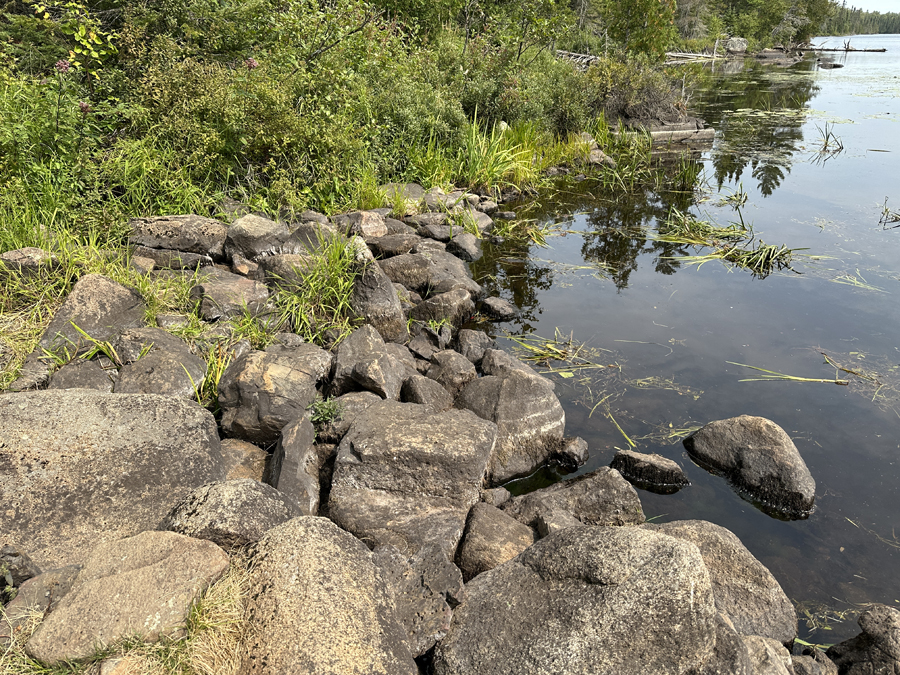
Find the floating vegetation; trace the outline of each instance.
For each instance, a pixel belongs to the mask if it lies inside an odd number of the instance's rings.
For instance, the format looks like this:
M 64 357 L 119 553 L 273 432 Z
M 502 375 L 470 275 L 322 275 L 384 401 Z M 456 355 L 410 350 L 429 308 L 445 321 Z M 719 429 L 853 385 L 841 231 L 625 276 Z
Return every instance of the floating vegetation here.
M 882 209 L 882 213 L 878 223 L 882 225 L 883 229 L 893 229 L 900 226 L 900 212 L 891 210 L 887 205 L 888 199 L 886 196 Z
M 900 364 L 892 362 L 885 357 L 872 357 L 860 351 L 854 351 L 843 354 L 828 353 L 818 347 L 812 348 L 823 357 L 826 364 L 848 377 L 850 390 L 864 397 L 882 409 L 891 410 L 900 416 L 896 408 L 900 403 Z
M 868 608 L 868 604 L 851 606 L 841 610 L 821 602 L 809 601 L 793 601 L 796 609 L 799 621 L 803 623 L 810 634 L 822 631 L 832 631 L 834 625 L 855 621 L 860 614 Z M 823 644 L 811 643 L 795 637 L 795 642 L 808 646 L 824 650 L 831 646 L 831 644 Z M 839 602 L 846 604 L 851 604 L 835 598 Z
M 761 381 L 782 381 L 805 382 L 830 383 L 846 386 L 849 385 L 849 381 L 837 379 L 813 378 L 801 377 L 793 376 L 745 364 L 728 361 L 726 363 L 752 369 L 763 373 L 763 375 L 753 378 L 747 378 L 739 380 L 740 382 Z
M 591 277 L 600 280 L 608 279 L 615 270 L 615 265 L 602 261 L 592 261 L 592 264 L 586 265 L 576 265 L 552 260 L 548 260 L 531 256 L 530 260 L 547 266 L 562 276 L 568 276 Z
M 816 125 L 820 135 L 819 145 L 817 150 L 811 159 L 817 164 L 823 164 L 828 160 L 840 154 L 844 151 L 844 147 L 840 138 L 833 133 L 834 123 L 830 124 L 826 121 L 824 129 Z
M 866 527 L 850 519 L 845 517 L 848 522 L 864 532 L 871 535 L 884 544 L 895 549 L 900 549 L 900 540 L 897 536 L 896 532 L 892 527 L 892 537 L 889 539 Z
M 852 286 L 859 289 L 884 293 L 889 293 L 886 290 L 875 286 L 866 281 L 858 269 L 856 271 L 856 275 L 850 274 L 842 274 L 836 277 L 829 279 L 830 282 Z
M 727 242 L 739 241 L 747 237 L 748 231 L 743 223 L 732 223 L 725 227 L 718 227 L 706 221 L 700 220 L 691 214 L 683 212 L 673 207 L 668 218 L 660 228 L 659 234 L 654 237 L 657 241 L 696 246 L 717 246 Z
M 738 189 L 731 194 L 721 197 L 717 205 L 720 206 L 729 206 L 736 210 L 744 206 L 748 200 L 748 193 L 744 191 L 743 183 L 740 183 Z
M 574 377 L 575 371 L 619 368 L 618 364 L 602 364 L 590 359 L 598 359 L 606 350 L 590 347 L 586 343 L 575 341 L 573 332 L 568 335 L 563 334 L 557 326 L 553 338 L 546 338 L 533 334 L 515 336 L 511 335 L 506 336 L 518 346 L 514 350 L 520 358 L 546 368 L 545 372 L 558 374 L 565 379 Z

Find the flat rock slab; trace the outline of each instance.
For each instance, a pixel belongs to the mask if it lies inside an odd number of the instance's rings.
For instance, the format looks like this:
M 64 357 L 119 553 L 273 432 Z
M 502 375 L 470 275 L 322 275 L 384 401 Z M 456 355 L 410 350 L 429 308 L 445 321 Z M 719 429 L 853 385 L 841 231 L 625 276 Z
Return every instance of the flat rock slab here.
M 99 274 L 89 274 L 78 280 L 40 339 L 39 347 L 50 350 L 67 349 L 72 353 L 83 350 L 93 345 L 74 327 L 76 326 L 96 340 L 109 340 L 126 328 L 142 326 L 147 307 L 139 293 Z
M 394 617 L 393 601 L 365 545 L 324 518 L 300 517 L 289 521 L 272 530 L 256 545 L 249 598 L 248 615 L 251 626 L 239 675 L 292 675 L 298 673 L 338 675 L 418 675 L 418 670 L 406 644 L 406 636 Z
M 501 505 L 501 509 L 524 524 L 535 527 L 539 517 L 557 510 L 567 512 L 586 525 L 633 525 L 643 523 L 645 519 L 638 496 L 634 488 L 614 469 L 605 467 L 588 474 L 554 484 L 546 488 L 513 498 Z
M 788 518 L 806 518 L 813 512 L 815 497 L 815 482 L 792 440 L 777 424 L 765 418 L 744 415 L 737 417 L 711 422 L 683 440 L 690 457 L 704 468 L 723 475 L 739 490 L 761 503 L 764 508 Z
M 480 575 L 467 585 L 467 598 L 455 611 L 449 633 L 436 647 L 434 662 L 435 675 L 497 675 L 511 673 L 586 675 L 681 675 L 701 665 L 711 655 L 715 641 L 715 609 L 709 577 L 695 545 L 635 528 L 579 527 L 565 530 L 541 540 L 508 563 Z
M 658 493 L 669 494 L 676 492 L 690 483 L 680 466 L 674 461 L 657 454 L 641 453 L 628 449 L 618 451 L 609 466 L 619 471 L 628 480 L 639 487 Z
M 150 248 L 180 251 L 208 256 L 217 262 L 224 258 L 224 246 L 227 234 L 227 226 L 219 221 L 196 215 L 175 215 L 133 219 L 129 221 L 129 243 Z
M 193 287 L 190 293 L 191 298 L 199 303 L 199 314 L 206 322 L 240 315 L 246 312 L 255 315 L 261 312 L 266 306 L 269 295 L 268 287 L 263 283 L 217 269 L 212 276 Z
M 216 424 L 212 414 L 197 405 L 168 396 L 141 394 L 110 394 L 81 390 L 25 392 L 0 396 L 0 546 L 25 541 L 36 563 L 46 569 L 83 561 L 97 545 L 154 528 L 177 501 L 198 486 L 225 478 Z
M 373 546 L 380 544 L 392 544 L 405 553 L 414 553 L 427 543 L 439 543 L 449 558 L 453 559 L 469 508 L 478 502 L 487 467 L 496 439 L 496 426 L 467 411 L 453 410 L 438 413 L 423 405 L 384 401 L 370 406 L 358 415 L 340 444 L 335 464 L 328 513 L 335 522 Z
M 139 636 L 151 643 L 163 636 L 174 637 L 182 633 L 192 603 L 207 586 L 221 576 L 229 567 L 228 556 L 214 544 L 169 532 L 147 531 L 130 538 L 96 546 L 73 582 L 72 586 L 52 612 L 46 615 L 42 623 L 26 644 L 27 654 L 43 663 L 53 665 L 62 661 L 84 659 L 94 654 L 99 648 L 121 639 Z
M 647 524 L 642 527 L 694 543 L 698 547 L 709 572 L 717 609 L 730 619 L 736 631 L 742 635 L 754 635 L 776 640 L 780 644 L 790 644 L 797 635 L 797 616 L 793 605 L 769 570 L 752 555 L 734 534 L 725 528 L 706 521 L 691 520 L 670 522 L 661 525 Z

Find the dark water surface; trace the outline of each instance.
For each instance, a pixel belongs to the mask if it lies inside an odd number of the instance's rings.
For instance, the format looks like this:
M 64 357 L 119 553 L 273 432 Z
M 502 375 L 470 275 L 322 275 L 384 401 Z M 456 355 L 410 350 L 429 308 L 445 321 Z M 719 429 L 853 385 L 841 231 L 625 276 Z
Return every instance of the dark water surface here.
M 649 193 L 636 197 L 604 193 L 590 180 L 544 201 L 534 215 L 564 231 L 548 239 L 549 248 L 493 249 L 475 269 L 488 288 L 520 306 L 523 315 L 496 331 L 553 337 L 556 331 L 588 344 L 587 359 L 616 368 L 578 370 L 570 377 L 553 376 L 567 415 L 567 433 L 587 439 L 592 457 L 581 473 L 605 465 L 631 440 L 642 452 L 657 452 L 682 464 L 693 485 L 672 496 L 639 491 L 647 516 L 659 522 L 691 518 L 706 519 L 731 529 L 772 572 L 800 608 L 800 637 L 818 643 L 833 643 L 859 633 L 854 617 L 865 603 L 878 602 L 900 607 L 900 232 L 878 224 L 885 196 L 891 209 L 900 211 L 900 36 L 853 37 L 853 47 L 886 47 L 889 52 L 822 55 L 845 66 L 840 69 L 819 69 L 814 56 L 788 69 L 731 63 L 720 65 L 691 100 L 691 109 L 719 131 L 713 148 L 701 157 L 708 188 L 694 200 Z M 767 515 L 686 458 L 678 430 L 741 414 L 761 415 L 775 421 L 791 435 L 817 482 L 817 509 L 810 519 L 784 523 Z M 722 198 L 742 190 L 748 195 L 741 214 L 765 243 L 808 248 L 809 257 L 795 258 L 794 269 L 761 278 L 712 260 L 698 268 L 669 257 L 699 252 L 662 245 L 650 238 L 673 205 L 723 225 L 739 216 Z M 821 354 L 866 378 L 838 372 L 850 385 L 786 381 L 740 382 L 761 373 L 727 363 L 747 364 L 794 376 L 833 379 L 837 373 Z M 830 158 L 816 154 L 828 129 L 842 141 L 844 151 Z M 559 477 L 548 471 L 519 484 L 522 491 Z M 804 609 L 817 620 L 807 626 Z

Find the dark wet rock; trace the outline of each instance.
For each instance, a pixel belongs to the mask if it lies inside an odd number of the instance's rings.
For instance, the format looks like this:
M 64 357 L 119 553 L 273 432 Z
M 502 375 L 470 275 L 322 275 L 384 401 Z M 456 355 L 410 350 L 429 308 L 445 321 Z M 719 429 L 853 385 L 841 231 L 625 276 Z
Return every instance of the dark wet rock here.
M 240 675 L 276 675 L 299 672 L 324 673 L 355 675 L 419 675 L 406 641 L 406 635 L 395 619 L 393 601 L 366 545 L 324 518 L 301 517 L 290 521 L 272 530 L 257 544 L 249 594 L 248 618 L 251 625 Z
M 255 316 L 265 308 L 269 295 L 269 291 L 265 284 L 245 277 L 216 269 L 213 275 L 192 288 L 190 294 L 192 299 L 199 304 L 199 313 L 204 320 L 209 321 L 241 315 L 246 311 Z
M 728 618 L 719 613 L 716 617 L 716 629 L 714 650 L 712 655 L 697 672 L 697 675 L 757 675 L 747 648 L 742 638 L 736 631 Z
M 657 454 L 640 453 L 629 449 L 624 449 L 617 452 L 610 464 L 611 467 L 617 470 L 627 479 L 639 487 L 644 487 L 652 491 L 659 491 L 667 494 L 675 492 L 690 483 L 680 466 L 672 460 Z
M 438 543 L 451 558 L 454 554 L 470 507 L 478 502 L 489 458 L 496 439 L 496 427 L 467 411 L 453 410 L 437 413 L 426 406 L 385 401 L 370 406 L 356 418 L 341 442 L 335 464 L 328 514 L 332 520 L 370 545 L 393 544 L 406 553 L 412 553 L 428 543 Z
M 506 488 L 500 487 L 483 490 L 481 496 L 482 502 L 498 507 L 509 500 L 512 497 L 510 493 Z
M 529 527 L 517 521 L 496 507 L 485 503 L 477 503 L 469 512 L 464 534 L 457 551 L 456 561 L 467 581 L 512 559 L 534 543 L 536 539 L 534 531 Z
M 53 390 L 78 389 L 88 389 L 105 392 L 111 392 L 118 375 L 116 369 L 106 370 L 97 361 L 78 358 L 54 372 L 47 388 Z
M 753 666 L 753 675 L 793 675 L 793 669 L 790 654 L 786 648 L 776 640 L 755 635 L 753 636 L 743 636 L 742 639 L 747 649 L 750 661 Z
M 193 603 L 205 589 L 229 568 L 228 556 L 211 542 L 197 540 L 170 532 L 146 531 L 132 537 L 95 546 L 69 590 L 52 612 L 48 614 L 26 644 L 26 653 L 49 666 L 63 661 L 84 659 L 94 654 L 98 644 L 110 644 L 139 634 L 146 642 L 155 642 L 162 637 L 178 637 L 184 633 L 184 625 Z
M 358 361 L 354 366 L 351 376 L 360 387 L 376 394 L 382 398 L 392 400 L 398 400 L 403 383 L 407 375 L 406 366 L 401 362 L 389 354 L 385 353 L 377 356 Z
M 474 304 L 468 290 L 456 289 L 435 295 L 415 306 L 409 313 L 410 318 L 425 322 L 433 321 L 438 322 L 445 321 L 455 326 L 460 325 L 468 320 L 474 313 Z
M 257 443 L 273 443 L 277 441 L 284 426 L 302 414 L 315 398 L 317 382 L 324 378 L 331 363 L 331 355 L 314 345 L 305 344 L 295 348 L 282 347 L 272 351 L 252 351 L 233 362 L 222 376 L 219 386 L 219 402 L 222 409 L 222 430 L 227 435 Z
M 900 610 L 884 605 L 876 604 L 861 614 L 857 620 L 863 632 L 855 637 L 830 647 L 825 654 L 836 664 L 840 675 L 894 675 L 900 672 Z
M 81 565 L 72 565 L 48 571 L 24 581 L 17 591 L 15 596 L 3 609 L 4 616 L 0 623 L 0 647 L 3 647 L 10 642 L 11 637 L 26 627 L 33 618 L 35 613 L 45 614 L 55 609 L 59 602 L 71 588 L 75 578 L 82 567 Z
M 586 525 L 636 525 L 644 522 L 644 516 L 638 496 L 633 487 L 615 470 L 605 467 L 591 473 L 561 482 L 511 499 L 499 508 L 524 524 L 535 527 L 538 517 L 557 509 L 566 511 Z
M 387 355 L 384 339 L 374 327 L 367 325 L 357 328 L 353 333 L 340 343 L 336 352 L 331 377 L 330 392 L 331 396 L 338 396 L 360 388 L 353 376 L 354 369 L 358 363 Z
M 256 279 L 272 286 L 288 289 L 302 285 L 303 281 L 302 275 L 310 270 L 316 261 L 315 257 L 307 253 L 277 253 L 257 258 L 257 268 Z
M 96 340 L 108 341 L 124 329 L 143 325 L 146 306 L 138 292 L 98 274 L 88 274 L 78 280 L 40 339 L 38 347 L 53 351 L 58 349 L 69 350 L 70 355 L 94 345 L 75 328 L 76 326 Z
M 467 600 L 455 610 L 450 630 L 436 648 L 434 662 L 435 675 L 565 672 L 569 675 L 612 673 L 617 675 L 682 674 L 700 666 L 712 655 L 715 636 L 715 608 L 708 576 L 695 547 L 672 538 L 632 528 L 583 527 L 566 529 L 539 541 L 516 558 L 475 578 L 467 586 Z
M 541 537 L 545 537 L 558 531 L 564 529 L 571 527 L 584 526 L 581 522 L 567 511 L 559 509 L 553 509 L 539 515 L 536 520 L 535 527 L 538 533 Z
M 792 655 L 793 675 L 839 675 L 839 670 L 836 664 L 821 652 L 815 649 L 811 655 Z
M 194 399 L 205 377 L 207 366 L 204 360 L 192 353 L 185 342 L 158 328 L 138 328 L 124 331 L 115 342 L 115 350 L 122 362 L 114 390 L 117 394 L 124 393 L 136 394 L 145 393 L 163 394 L 186 399 Z
M 379 395 L 369 391 L 350 392 L 335 398 L 331 399 L 331 404 L 336 411 L 336 418 L 318 423 L 316 435 L 317 439 L 322 442 L 338 444 L 349 429 L 356 416 L 373 404 L 383 400 Z
M 483 355 L 481 363 L 481 368 L 484 374 L 502 377 L 507 377 L 512 371 L 520 372 L 530 376 L 544 383 L 553 389 L 555 386 L 553 382 L 547 378 L 540 375 L 532 368 L 515 357 L 504 351 L 497 349 L 486 349 Z
M 553 455 L 553 459 L 567 469 L 574 470 L 586 463 L 589 458 L 589 448 L 587 443 L 582 437 L 569 437 L 562 440 L 558 448 Z
M 356 278 L 350 300 L 350 307 L 353 314 L 375 328 L 385 341 L 402 342 L 408 338 L 406 320 L 398 294 L 391 281 L 377 264 L 372 263 L 366 266 Z
M 178 215 L 143 218 L 134 218 L 129 221 L 129 244 L 156 249 L 164 249 L 208 256 L 215 261 L 222 261 L 224 257 L 224 247 L 228 230 L 226 225 L 220 221 L 196 215 Z
M 381 258 L 388 258 L 399 255 L 409 254 L 416 245 L 422 240 L 417 234 L 402 234 L 389 234 L 383 237 L 375 238 L 370 239 L 367 243 L 374 256 Z
M 232 480 L 247 478 L 262 482 L 269 483 L 269 453 L 251 443 L 237 439 L 227 438 L 221 441 L 221 450 L 226 473 L 225 480 Z
M 495 423 L 498 428 L 498 444 L 491 462 L 491 479 L 496 485 L 518 476 L 527 475 L 553 455 L 564 435 L 565 413 L 552 389 L 543 380 L 518 371 L 510 371 L 505 377 L 487 376 L 473 380 L 462 389 L 454 405 L 458 408 L 472 411 L 480 417 Z M 460 355 L 456 355 L 462 360 L 472 364 Z
M 427 377 L 437 382 L 445 388 L 453 398 L 470 382 L 477 378 L 477 373 L 473 364 L 458 352 L 451 350 L 445 350 L 434 353 L 431 359 L 431 365 L 426 373 Z
M 470 262 L 479 260 L 482 256 L 482 249 L 480 240 L 473 235 L 467 232 L 455 233 L 448 243 L 446 250 L 450 253 L 465 261 Z
M 335 216 L 333 220 L 338 229 L 349 236 L 357 235 L 363 237 L 364 239 L 382 237 L 388 234 L 382 214 L 372 211 L 354 211 L 346 214 Z
M 30 554 L 41 567 L 48 568 L 79 562 L 100 543 L 155 527 L 175 502 L 196 487 L 225 477 L 215 420 L 209 412 L 194 404 L 167 396 L 134 394 L 109 394 L 79 390 L 11 393 L 0 398 L 0 503 L 16 506 L 0 512 L 0 545 L 27 541 Z
M 645 528 L 691 542 L 698 547 L 710 575 L 717 608 L 732 621 L 736 631 L 742 635 L 755 635 L 773 639 L 782 644 L 790 644 L 797 635 L 797 616 L 793 605 L 769 570 L 756 559 L 732 532 L 720 526 L 700 520 L 670 522 L 661 525 L 647 524 Z
M 302 251 L 287 250 L 286 246 L 291 239 L 291 234 L 286 224 L 252 214 L 248 214 L 240 218 L 228 227 L 225 248 L 226 255 L 231 256 L 236 252 L 250 260 L 255 261 L 260 257 L 278 253 L 298 253 Z
M 407 643 L 414 657 L 424 655 L 445 635 L 450 626 L 452 607 L 457 605 L 464 595 L 463 577 L 459 569 L 447 558 L 445 553 L 435 546 L 427 547 L 410 557 L 402 553 L 394 546 L 380 546 L 373 553 L 373 558 L 381 576 L 391 590 L 394 599 L 396 619 L 407 635 Z
M 469 329 L 461 329 L 457 336 L 457 350 L 468 359 L 476 366 L 480 365 L 487 349 L 496 349 L 496 344 L 492 338 L 482 331 L 477 331 Z
M 489 317 L 496 320 L 505 321 L 511 320 L 518 315 L 518 311 L 516 307 L 507 301 L 497 297 L 491 297 L 484 300 L 480 306 L 481 311 Z
M 437 411 L 449 410 L 453 405 L 453 398 L 444 386 L 433 379 L 420 375 L 406 377 L 401 390 L 400 400 L 405 403 L 412 403 L 426 405 Z
M 40 248 L 34 247 L 26 247 L 0 253 L 0 270 L 13 271 L 23 275 L 36 275 L 43 269 L 50 269 L 57 261 L 57 256 Z
M 226 550 L 256 542 L 270 529 L 294 517 L 303 515 L 296 501 L 269 485 L 250 479 L 239 479 L 230 481 L 211 483 L 196 489 L 177 503 L 162 521 L 159 529 L 170 531 L 197 539 L 209 540 Z
M 8 544 L 0 548 L 0 585 L 5 586 L 19 587 L 27 580 L 41 574 L 41 569 L 26 552 L 16 545 Z
M 815 482 L 791 439 L 778 425 L 764 418 L 743 415 L 738 417 L 709 423 L 685 439 L 684 444 L 691 458 L 703 467 L 723 475 L 740 490 L 745 491 L 753 498 L 779 513 L 789 517 L 806 517 L 813 511 L 815 498 Z

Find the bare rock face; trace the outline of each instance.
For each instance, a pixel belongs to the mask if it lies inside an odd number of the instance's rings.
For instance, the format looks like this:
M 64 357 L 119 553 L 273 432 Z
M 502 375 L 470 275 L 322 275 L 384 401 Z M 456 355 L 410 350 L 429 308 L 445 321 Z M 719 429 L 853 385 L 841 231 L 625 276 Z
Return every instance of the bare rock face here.
M 783 516 L 791 518 L 805 518 L 813 511 L 815 498 L 815 482 L 792 440 L 778 425 L 764 418 L 743 415 L 738 417 L 711 422 L 684 440 L 684 445 L 692 459 L 705 468 L 726 477 L 736 488 Z
M 482 294 L 482 288 L 471 277 L 465 263 L 451 254 L 438 250 L 428 250 L 424 252 L 395 256 L 379 262 L 380 266 L 391 280 L 425 296 L 429 293 L 443 293 L 457 289 L 468 291 L 472 296 L 477 297 Z
M 328 510 L 331 519 L 372 546 L 390 543 L 405 553 L 414 553 L 428 543 L 438 543 L 452 560 L 469 508 L 479 501 L 488 461 L 496 439 L 496 427 L 467 411 L 451 410 L 438 413 L 426 406 L 385 401 L 370 406 L 357 416 L 341 443 L 336 458 Z
M 536 539 L 534 531 L 529 527 L 517 521 L 494 506 L 484 503 L 479 503 L 472 508 L 469 514 L 463 539 L 457 552 L 457 562 L 467 581 L 512 559 L 533 544 Z
M 433 354 L 431 358 L 431 364 L 427 371 L 426 376 L 442 385 L 447 391 L 454 398 L 465 385 L 477 378 L 477 373 L 473 364 L 458 352 L 451 350 L 443 350 Z
M 248 478 L 262 482 L 269 482 L 269 454 L 254 444 L 236 439 L 223 439 L 220 444 L 226 471 L 226 480 L 234 480 L 242 478 Z
M 857 636 L 833 646 L 827 650 L 826 655 L 836 664 L 841 675 L 861 675 L 878 674 L 893 675 L 900 672 L 900 610 L 884 605 L 875 605 L 859 616 L 858 622 L 863 632 Z
M 790 654 L 784 646 L 775 640 L 759 636 L 743 636 L 743 641 L 747 649 L 753 668 L 754 675 L 793 675 L 793 667 Z
M 84 659 L 94 653 L 98 645 L 108 645 L 120 639 L 137 635 L 151 643 L 164 636 L 176 637 L 182 633 L 192 603 L 205 588 L 221 576 L 229 567 L 228 556 L 211 542 L 197 540 L 170 532 L 147 531 L 130 538 L 103 544 L 95 548 L 74 580 L 72 586 L 52 612 L 46 615 L 42 623 L 26 644 L 26 650 L 31 657 L 49 665 L 68 660 Z
M 443 386 L 436 381 L 427 377 L 419 375 L 408 376 L 404 381 L 400 398 L 402 402 L 428 405 L 437 411 L 448 410 L 453 404 L 453 397 Z
M 142 218 L 135 218 L 129 221 L 129 244 L 156 249 L 164 249 L 208 256 L 212 261 L 222 261 L 224 257 L 224 246 L 227 234 L 227 226 L 219 221 L 196 215 L 177 215 Z
M 822 652 L 815 648 L 806 648 L 803 655 L 796 656 L 792 656 L 792 662 L 794 675 L 839 675 L 839 671 L 837 665 Z
M 645 528 L 694 543 L 699 549 L 710 575 L 717 609 L 729 618 L 737 632 L 743 635 L 755 635 L 775 640 L 782 644 L 790 644 L 797 635 L 797 616 L 793 605 L 771 573 L 750 553 L 733 533 L 722 527 L 706 521 L 692 520 L 671 522 L 660 525 L 646 524 Z
M 615 470 L 605 467 L 579 477 L 561 482 L 533 492 L 513 498 L 501 505 L 501 509 L 517 520 L 532 527 L 536 526 L 538 517 L 556 510 L 566 511 L 586 525 L 632 525 L 644 523 L 644 516 L 638 495 L 632 486 Z
M 395 620 L 393 600 L 365 545 L 324 518 L 300 517 L 291 520 L 272 530 L 256 545 L 248 611 L 251 629 L 240 675 L 292 675 L 299 672 L 350 675 L 418 675 L 418 670 L 407 646 L 404 632 Z
M 316 434 L 308 413 L 287 424 L 283 429 L 271 463 L 271 475 L 272 483 L 277 490 L 299 506 L 300 511 L 294 515 L 318 515 L 320 492 L 319 472 L 321 465 L 315 446 Z
M 142 326 L 146 307 L 138 292 L 98 274 L 89 274 L 79 279 L 56 314 L 41 338 L 38 346 L 49 350 L 66 349 L 73 353 L 84 350 L 92 345 L 75 327 L 76 326 L 96 340 L 109 340 L 126 328 Z
M 449 633 L 436 647 L 434 665 L 436 675 L 531 673 L 566 673 L 570 675 L 644 675 L 648 673 L 680 675 L 700 666 L 711 657 L 715 642 L 716 614 L 708 575 L 695 545 L 636 528 L 581 527 L 568 529 L 541 540 L 514 559 L 473 579 L 467 586 L 467 598 L 455 611 Z
M 97 545 L 156 527 L 175 502 L 198 486 L 225 478 L 215 419 L 205 408 L 167 396 L 135 394 L 107 394 L 82 390 L 30 392 L 0 396 L 0 504 L 0 546 L 17 542 L 28 542 L 29 551 L 36 563 L 45 569 L 81 562 Z
M 197 539 L 209 540 L 226 550 L 257 542 L 270 529 L 302 514 L 297 502 L 270 486 L 251 479 L 239 479 L 231 481 L 212 483 L 200 487 L 178 502 L 160 524 L 160 528 Z
M 552 456 L 564 435 L 565 427 L 565 413 L 552 389 L 540 378 L 512 369 L 503 377 L 487 376 L 472 380 L 460 393 L 454 405 L 458 408 L 472 411 L 481 418 L 496 423 L 499 432 L 498 447 L 491 461 L 491 480 L 496 484 L 530 473 Z M 463 356 L 457 355 L 459 359 L 468 362 Z
M 18 588 L 15 597 L 4 606 L 3 611 L 5 615 L 0 622 L 0 648 L 9 643 L 16 634 L 29 624 L 36 612 L 44 614 L 54 610 L 60 601 L 71 588 L 75 578 L 82 567 L 81 565 L 71 565 L 59 569 L 47 571 L 27 580 Z
M 78 358 L 54 372 L 47 388 L 55 390 L 74 389 L 89 389 L 108 393 L 112 392 L 114 384 L 118 378 L 118 373 L 115 369 L 105 370 L 96 359 L 89 360 Z
M 720 613 L 716 616 L 716 630 L 714 651 L 712 655 L 697 672 L 697 675 L 757 675 L 746 644 L 727 617 Z

